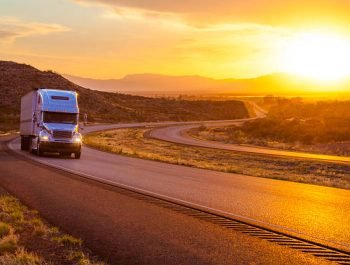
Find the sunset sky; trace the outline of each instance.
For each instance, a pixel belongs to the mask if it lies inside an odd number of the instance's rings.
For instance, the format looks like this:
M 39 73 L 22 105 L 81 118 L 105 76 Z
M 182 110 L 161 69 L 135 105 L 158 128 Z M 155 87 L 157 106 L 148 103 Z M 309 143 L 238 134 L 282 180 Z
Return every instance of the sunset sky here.
M 350 0 L 311 0 L 307 1 L 295 0 L 247 0 L 243 1 L 233 0 L 189 0 L 185 1 L 145 0 L 0 0 L 0 59 L 27 63 L 44 70 L 50 69 L 62 73 L 95 78 L 118 78 L 128 74 L 141 73 L 157 73 L 175 75 L 199 75 L 217 78 L 244 78 L 285 71 L 313 77 L 323 76 L 327 79 L 335 79 L 350 75 Z M 312 55 L 306 62 L 304 57 L 311 53 Z M 315 67 L 324 63 L 321 69 Z

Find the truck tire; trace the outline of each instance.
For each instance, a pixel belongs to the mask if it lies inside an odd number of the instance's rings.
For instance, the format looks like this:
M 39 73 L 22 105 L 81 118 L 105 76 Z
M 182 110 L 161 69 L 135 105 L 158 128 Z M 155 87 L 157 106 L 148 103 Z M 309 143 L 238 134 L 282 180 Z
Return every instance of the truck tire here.
M 43 153 L 40 147 L 40 142 L 38 141 L 36 153 L 38 156 L 42 156 L 43 154 Z
M 80 159 L 81 155 L 81 152 L 78 152 L 74 154 L 74 158 L 76 159 Z
M 26 151 L 30 150 L 29 149 L 30 139 L 29 137 L 21 136 L 21 150 Z
M 25 141 L 25 139 L 22 135 L 21 138 L 21 149 L 22 151 L 26 150 Z
M 31 154 L 36 154 L 36 151 L 38 150 L 33 149 L 32 146 L 32 138 L 29 138 L 29 142 L 28 140 L 29 144 L 29 145 L 28 149 Z

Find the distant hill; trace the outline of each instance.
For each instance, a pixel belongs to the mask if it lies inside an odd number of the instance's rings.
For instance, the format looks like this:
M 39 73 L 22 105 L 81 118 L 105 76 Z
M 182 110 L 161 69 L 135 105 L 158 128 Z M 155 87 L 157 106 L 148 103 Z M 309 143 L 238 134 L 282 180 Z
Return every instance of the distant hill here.
M 58 74 L 51 71 L 41 71 L 29 65 L 14 63 L 16 62 L 0 61 L 0 127 L 13 127 L 12 123 L 17 125 L 20 108 L 20 98 L 31 90 L 40 87 L 59 89 L 74 90 L 79 93 L 79 103 L 81 111 L 87 113 L 90 121 L 111 122 L 155 121 L 170 121 L 209 120 L 242 118 L 248 116 L 248 112 L 243 102 L 234 100 L 226 101 L 191 101 L 170 99 L 150 98 L 139 96 L 134 96 L 117 93 L 104 92 L 88 89 L 75 84 Z
M 133 75 L 128 75 L 120 79 L 112 79 L 104 80 L 85 78 L 67 75 L 63 76 L 73 82 L 82 86 L 88 87 L 96 90 L 114 92 L 121 92 L 146 94 L 150 93 L 151 94 L 164 94 L 185 93 L 191 91 L 195 93 L 208 92 L 217 86 L 217 81 L 213 79 L 196 76 L 170 76 L 155 74 L 137 74 Z
M 307 94 L 308 92 L 323 91 L 328 90 L 332 91 L 339 88 L 338 86 L 333 87 L 314 83 L 309 80 L 294 76 L 282 73 L 276 73 L 255 78 L 247 79 L 214 79 L 198 76 L 172 76 L 153 74 L 142 74 L 128 75 L 120 79 L 110 79 L 104 80 L 76 77 L 77 76 L 63 75 L 69 80 L 84 87 L 88 87 L 95 90 L 126 93 L 142 95 L 173 95 L 186 94 L 190 95 L 197 94 L 215 94 L 224 93 L 249 96 L 250 95 L 266 95 L 270 94 L 279 95 L 294 95 Z M 346 82 L 341 89 L 350 88 L 350 82 Z

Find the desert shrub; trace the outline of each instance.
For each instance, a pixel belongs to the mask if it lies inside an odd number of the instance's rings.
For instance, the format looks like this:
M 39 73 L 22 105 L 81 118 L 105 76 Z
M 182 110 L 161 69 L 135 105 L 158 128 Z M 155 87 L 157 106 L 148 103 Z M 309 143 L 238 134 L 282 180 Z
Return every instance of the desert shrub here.
M 82 240 L 74 237 L 70 235 L 65 235 L 58 237 L 54 237 L 53 240 L 54 241 L 64 245 L 80 245 L 82 244 Z
M 9 234 L 11 229 L 10 225 L 9 225 L 5 223 L 0 222 L 0 238 L 1 238 L 8 235 Z
M 16 235 L 12 234 L 4 237 L 0 240 L 0 255 L 2 255 L 6 253 L 11 253 L 16 251 L 18 247 L 17 242 L 18 244 L 18 238 Z
M 198 131 L 205 131 L 207 129 L 205 125 L 200 125 L 202 126 L 198 127 Z
M 23 249 L 18 249 L 15 253 L 9 254 L 4 255 L 0 257 L 0 265 L 49 265 L 40 258 L 36 255 L 28 252 Z
M 290 101 L 286 100 L 271 107 L 268 117 L 251 121 L 244 124 L 241 128 L 233 127 L 229 129 L 236 132 L 230 134 L 235 135 L 239 129 L 248 137 L 259 139 L 265 139 L 289 143 L 315 144 L 346 141 L 350 141 L 350 101 L 338 102 L 339 101 L 327 102 L 305 103 L 298 101 Z

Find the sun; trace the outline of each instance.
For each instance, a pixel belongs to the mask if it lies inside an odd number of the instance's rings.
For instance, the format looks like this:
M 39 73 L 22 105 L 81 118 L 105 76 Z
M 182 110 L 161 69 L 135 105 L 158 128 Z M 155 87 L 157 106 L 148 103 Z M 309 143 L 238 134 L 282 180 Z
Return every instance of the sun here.
M 304 33 L 297 36 L 287 43 L 282 55 L 282 71 L 301 76 L 321 82 L 336 81 L 341 80 L 350 75 L 350 42 L 349 40 L 336 35 L 314 32 L 310 32 L 308 33 Z

